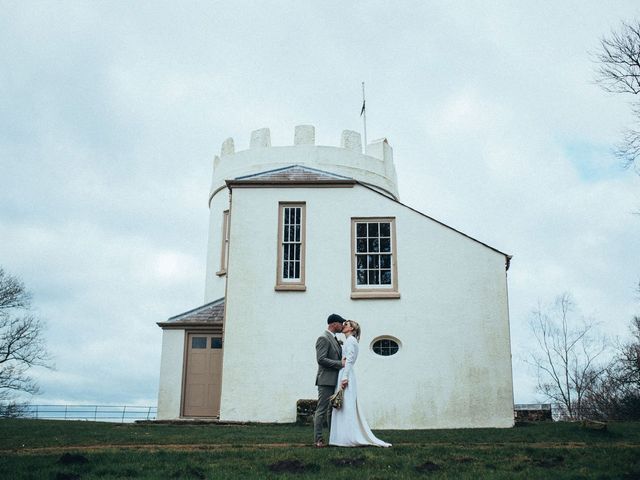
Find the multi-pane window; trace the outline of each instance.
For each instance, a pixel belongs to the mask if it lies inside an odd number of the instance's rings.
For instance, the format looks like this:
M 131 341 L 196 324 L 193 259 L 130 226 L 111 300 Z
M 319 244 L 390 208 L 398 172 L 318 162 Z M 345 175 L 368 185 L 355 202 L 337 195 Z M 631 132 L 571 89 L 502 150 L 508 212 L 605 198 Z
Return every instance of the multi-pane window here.
M 283 263 L 282 274 L 283 281 L 299 281 L 301 270 L 301 260 L 302 238 L 301 223 L 302 207 L 283 207 L 283 224 L 282 259 Z
M 200 337 L 193 336 L 191 339 L 191 345 L 192 349 L 203 349 L 207 348 L 207 341 L 209 337 Z M 211 339 L 210 345 L 211 349 L 222 349 L 222 337 L 210 337 Z
M 276 289 L 291 289 L 300 290 L 304 289 L 305 245 L 305 203 L 281 203 L 279 215 L 279 234 L 278 275 Z
M 356 222 L 356 251 L 357 285 L 377 286 L 382 285 L 390 286 L 392 283 L 391 260 L 392 256 L 391 249 L 391 221 L 377 222 L 362 222 Z
M 397 297 L 397 278 L 395 258 L 395 218 L 363 218 L 361 219 L 352 219 L 353 265 L 352 298 L 360 298 L 378 296 Z M 371 292 L 366 295 L 360 295 L 365 292 Z

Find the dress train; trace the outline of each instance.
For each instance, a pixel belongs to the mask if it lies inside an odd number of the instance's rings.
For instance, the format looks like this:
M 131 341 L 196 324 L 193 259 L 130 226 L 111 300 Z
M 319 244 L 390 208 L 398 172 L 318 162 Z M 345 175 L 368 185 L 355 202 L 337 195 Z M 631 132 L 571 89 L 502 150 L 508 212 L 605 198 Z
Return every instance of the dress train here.
M 391 444 L 378 439 L 371 431 L 357 397 L 357 379 L 353 368 L 358 355 L 358 343 L 354 336 L 348 336 L 343 347 L 343 355 L 346 359 L 346 365 L 340 370 L 336 392 L 340 387 L 340 383 L 346 377 L 349 383 L 344 392 L 343 405 L 341 409 L 333 409 L 332 413 L 329 445 L 349 447 L 360 446 L 369 446 L 390 447 Z

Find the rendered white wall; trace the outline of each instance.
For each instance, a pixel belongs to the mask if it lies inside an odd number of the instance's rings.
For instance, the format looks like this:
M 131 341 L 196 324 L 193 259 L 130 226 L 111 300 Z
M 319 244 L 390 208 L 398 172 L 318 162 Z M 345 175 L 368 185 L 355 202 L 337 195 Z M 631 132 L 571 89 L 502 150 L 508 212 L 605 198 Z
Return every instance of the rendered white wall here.
M 209 207 L 209 228 L 205 288 L 204 304 L 213 301 L 225 296 L 225 291 L 226 277 L 215 275 L 221 267 L 222 232 L 223 218 L 223 212 L 229 208 L 229 193 L 227 188 L 218 192 L 211 200 Z
M 359 321 L 364 331 L 356 370 L 359 378 L 359 395 L 372 428 L 395 428 L 509 427 L 513 425 L 513 398 L 505 264 L 505 256 L 359 185 L 353 188 L 236 188 L 233 192 L 223 378 L 221 408 L 221 420 L 294 422 L 296 399 L 315 398 L 315 340 L 326 327 L 326 316 L 334 312 Z M 351 217 L 396 216 L 398 281 L 401 299 L 350 300 L 351 263 L 350 256 Z M 306 292 L 274 292 L 276 278 L 278 201 L 307 201 Z M 379 335 L 391 335 L 403 342 L 399 354 L 383 358 L 371 352 L 370 342 Z
M 162 337 L 162 351 L 160 371 L 160 377 L 157 419 L 176 419 L 180 417 L 180 410 L 182 383 L 184 340 L 184 330 L 172 330 L 164 329 Z

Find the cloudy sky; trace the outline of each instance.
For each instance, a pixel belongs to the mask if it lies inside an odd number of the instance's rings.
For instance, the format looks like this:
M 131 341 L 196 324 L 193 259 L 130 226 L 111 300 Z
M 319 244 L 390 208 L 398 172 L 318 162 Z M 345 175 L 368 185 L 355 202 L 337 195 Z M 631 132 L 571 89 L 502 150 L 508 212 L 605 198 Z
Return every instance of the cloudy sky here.
M 583 315 L 599 320 L 609 335 L 624 335 L 631 316 L 639 313 L 640 225 L 640 176 L 622 169 L 610 151 L 631 119 L 628 97 L 605 93 L 592 83 L 594 65 L 589 53 L 597 50 L 598 40 L 621 22 L 640 15 L 636 1 L 515 2 L 375 1 L 233 1 L 217 2 L 53 2 L 0 1 L 0 265 L 22 279 L 33 293 L 36 312 L 48 322 L 46 336 L 57 370 L 36 372 L 44 392 L 32 402 L 156 404 L 162 331 L 154 324 L 203 303 L 208 216 L 207 199 L 213 158 L 226 137 L 234 137 L 237 149 L 247 149 L 251 130 L 270 126 L 274 145 L 292 145 L 294 125 L 315 124 L 317 144 L 338 145 L 342 129 L 360 130 L 361 81 L 367 82 L 368 139 L 387 137 L 394 149 L 401 201 L 513 256 L 509 284 L 516 403 L 536 400 L 532 374 L 520 359 L 528 350 L 530 310 L 565 291 L 571 292 Z

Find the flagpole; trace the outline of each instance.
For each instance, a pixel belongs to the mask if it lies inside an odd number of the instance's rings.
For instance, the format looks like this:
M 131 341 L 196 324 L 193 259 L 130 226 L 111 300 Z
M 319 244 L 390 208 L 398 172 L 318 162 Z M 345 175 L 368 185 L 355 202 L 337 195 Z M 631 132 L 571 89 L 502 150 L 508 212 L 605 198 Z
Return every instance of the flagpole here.
M 364 131 L 364 152 L 366 155 L 366 149 L 368 144 L 367 139 L 367 129 L 366 114 L 365 93 L 365 84 L 366 83 L 362 82 L 362 91 L 363 101 L 361 113 L 363 117 Z

